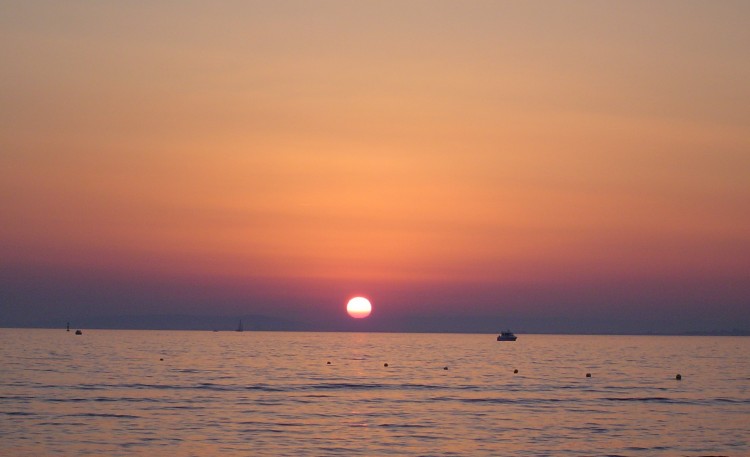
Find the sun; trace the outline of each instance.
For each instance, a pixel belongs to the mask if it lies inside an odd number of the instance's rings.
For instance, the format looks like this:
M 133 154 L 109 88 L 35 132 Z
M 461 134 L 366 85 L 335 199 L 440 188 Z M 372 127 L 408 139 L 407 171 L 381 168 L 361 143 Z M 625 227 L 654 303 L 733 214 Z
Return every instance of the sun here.
M 354 318 L 365 318 L 370 315 L 372 310 L 372 306 L 369 300 L 363 297 L 359 296 L 353 298 L 348 301 L 346 309 L 349 315 Z

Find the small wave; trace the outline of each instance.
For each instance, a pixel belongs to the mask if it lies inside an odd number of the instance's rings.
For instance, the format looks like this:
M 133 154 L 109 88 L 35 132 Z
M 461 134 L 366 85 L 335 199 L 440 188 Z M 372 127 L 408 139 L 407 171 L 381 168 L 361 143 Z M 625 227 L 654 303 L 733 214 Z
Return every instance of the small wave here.
M 232 391 L 237 390 L 237 386 L 232 386 L 216 384 L 212 383 L 200 383 L 194 387 L 197 389 L 211 390 L 218 391 Z
M 204 406 L 188 405 L 175 405 L 173 406 L 164 406 L 163 409 L 168 410 L 174 410 L 178 411 L 185 410 L 204 410 L 205 408 Z
M 750 399 L 744 399 L 721 398 L 709 399 L 685 399 L 662 397 L 655 396 L 657 397 L 605 397 L 601 400 L 615 402 L 631 402 L 654 403 L 668 404 L 685 405 L 710 405 L 719 403 L 726 404 L 750 404 Z
M 384 389 L 388 387 L 386 384 L 370 383 L 326 383 L 322 384 L 315 384 L 300 386 L 297 388 L 300 390 L 337 390 L 341 389 L 346 390 L 355 390 L 362 389 L 366 390 L 377 389 Z
M 717 403 L 740 404 L 750 404 L 750 399 L 741 399 L 721 398 L 717 398 L 713 400 L 713 401 Z
M 426 384 L 396 384 L 374 383 L 320 383 L 318 384 L 311 384 L 295 386 L 290 389 L 296 390 L 442 390 L 447 388 L 443 386 Z
M 455 399 L 462 403 L 478 403 L 499 404 L 510 404 L 519 402 L 513 399 L 492 398 L 461 398 Z
M 567 401 L 568 400 L 557 398 L 523 398 L 519 399 L 511 398 L 456 398 L 457 401 L 464 403 L 476 403 L 499 404 L 517 404 L 528 405 L 552 403 L 558 403 Z
M 75 387 L 78 390 L 102 390 L 107 389 L 111 386 L 101 385 L 92 385 L 82 384 Z
M 72 403 L 85 402 L 92 401 L 92 399 L 84 398 L 49 398 L 44 400 L 44 401 L 52 403 L 68 403 L 68 402 Z
M 139 383 L 117 384 L 84 384 L 70 387 L 71 390 L 93 391 L 127 389 L 140 390 L 197 390 L 226 392 L 231 391 L 243 391 L 254 390 L 268 392 L 347 390 L 405 390 L 428 391 L 451 390 L 472 391 L 481 390 L 474 386 L 466 386 L 448 387 L 441 385 L 413 383 L 400 384 L 357 382 L 325 383 L 302 384 L 296 385 L 278 385 L 260 384 L 242 385 L 220 384 L 208 382 L 193 384 L 161 384 Z M 108 401 L 105 397 L 94 401 Z M 75 401 L 73 398 L 58 401 Z M 77 401 L 88 401 L 91 399 L 80 399 Z
M 388 423 L 378 424 L 379 427 L 388 428 L 431 428 L 431 426 L 419 424 L 398 424 Z
M 243 390 L 254 390 L 268 392 L 283 392 L 289 390 L 281 387 L 272 387 L 268 385 L 264 384 L 258 384 L 254 385 L 245 386 Z
M 103 397 L 85 398 L 73 397 L 71 398 L 36 398 L 36 400 L 53 403 L 77 403 L 88 402 L 105 403 L 109 402 L 118 403 L 164 403 L 169 401 L 162 399 L 134 397 Z
M 0 396 L 0 400 L 5 400 L 22 401 L 26 402 L 27 401 L 32 401 L 37 400 L 37 397 L 31 396 L 27 396 L 20 395 L 16 396 Z
M 605 401 L 620 402 L 636 402 L 651 403 L 674 404 L 688 404 L 693 403 L 689 401 L 673 399 L 665 397 L 605 397 L 601 399 Z
M 146 398 L 124 397 L 96 397 L 98 398 L 93 398 L 89 401 L 100 402 L 114 402 L 119 403 L 123 402 L 144 403 L 163 403 L 166 401 L 162 399 Z
M 35 426 L 42 427 L 50 426 L 55 427 L 59 427 L 63 426 L 70 427 L 82 427 L 88 425 L 84 422 L 70 421 L 67 420 L 63 422 L 59 421 L 48 421 L 36 423 Z
M 96 413 L 80 413 L 78 414 L 70 414 L 65 416 L 70 417 L 89 417 L 110 418 L 134 419 L 141 418 L 138 416 L 123 414 Z

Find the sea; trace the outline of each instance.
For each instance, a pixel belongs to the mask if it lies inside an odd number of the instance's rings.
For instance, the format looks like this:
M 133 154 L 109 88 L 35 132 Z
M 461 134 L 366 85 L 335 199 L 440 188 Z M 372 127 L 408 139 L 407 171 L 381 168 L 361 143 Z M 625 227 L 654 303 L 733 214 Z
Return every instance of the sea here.
M 64 329 L 0 329 L 0 455 L 5 456 L 652 456 L 750 456 L 750 338 L 695 336 L 593 336 L 519 334 L 516 342 L 499 342 L 491 334 L 425 334 L 88 330 L 79 336 Z

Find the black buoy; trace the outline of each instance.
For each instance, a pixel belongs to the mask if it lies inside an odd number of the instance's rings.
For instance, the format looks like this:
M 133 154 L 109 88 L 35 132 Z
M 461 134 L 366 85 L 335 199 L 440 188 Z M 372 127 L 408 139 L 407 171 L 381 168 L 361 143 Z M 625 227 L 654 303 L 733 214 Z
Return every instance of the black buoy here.
M 520 371 L 518 369 L 514 369 L 514 374 L 516 374 Z
M 682 378 L 681 374 L 677 374 L 675 377 L 676 380 L 681 380 Z
M 384 367 L 388 367 L 390 365 L 388 363 L 384 363 Z
M 80 330 L 76 330 L 75 335 L 82 335 L 82 331 L 79 329 Z
M 446 366 L 442 368 L 445 370 L 448 370 L 448 367 Z
M 331 365 L 331 362 L 329 361 L 327 361 L 327 365 Z
M 591 373 L 586 373 L 586 377 L 589 378 L 592 376 Z
M 160 358 L 160 361 L 164 361 L 164 359 L 162 358 Z

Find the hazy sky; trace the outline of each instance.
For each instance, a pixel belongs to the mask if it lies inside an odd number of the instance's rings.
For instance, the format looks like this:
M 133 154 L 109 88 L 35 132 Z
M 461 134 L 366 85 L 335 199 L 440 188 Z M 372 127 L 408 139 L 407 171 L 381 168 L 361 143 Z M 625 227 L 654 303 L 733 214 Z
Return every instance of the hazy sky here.
M 349 328 L 343 308 L 348 297 L 362 293 L 373 300 L 374 313 L 356 329 L 404 329 L 407 323 L 440 321 L 464 329 L 520 326 L 526 330 L 647 331 L 750 327 L 750 1 L 709 1 L 364 1 L 110 2 L 0 1 L 0 326 L 135 314 L 264 315 L 291 319 L 326 328 Z

